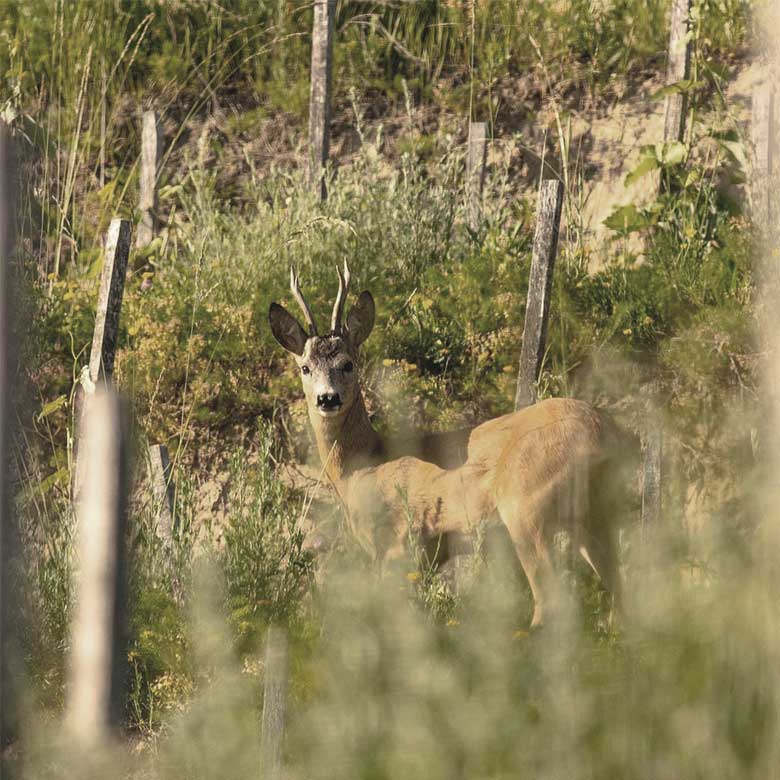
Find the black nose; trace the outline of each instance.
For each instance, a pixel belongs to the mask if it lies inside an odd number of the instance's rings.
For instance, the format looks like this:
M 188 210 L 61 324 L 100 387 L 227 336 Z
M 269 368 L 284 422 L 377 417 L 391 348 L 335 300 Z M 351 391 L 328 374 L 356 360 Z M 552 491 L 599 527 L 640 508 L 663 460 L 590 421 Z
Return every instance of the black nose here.
M 339 393 L 329 394 L 325 394 L 321 394 L 317 396 L 317 407 L 324 409 L 334 409 L 338 408 L 342 405 Z

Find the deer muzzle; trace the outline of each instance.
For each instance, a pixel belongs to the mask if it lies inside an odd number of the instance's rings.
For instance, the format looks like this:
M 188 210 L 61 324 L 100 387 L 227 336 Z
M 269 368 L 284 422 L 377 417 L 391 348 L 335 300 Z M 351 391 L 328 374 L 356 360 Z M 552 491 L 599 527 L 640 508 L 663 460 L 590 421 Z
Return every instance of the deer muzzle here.
M 342 401 L 338 393 L 324 393 L 317 395 L 316 402 L 318 410 L 325 412 L 331 412 L 339 410 L 342 405 Z

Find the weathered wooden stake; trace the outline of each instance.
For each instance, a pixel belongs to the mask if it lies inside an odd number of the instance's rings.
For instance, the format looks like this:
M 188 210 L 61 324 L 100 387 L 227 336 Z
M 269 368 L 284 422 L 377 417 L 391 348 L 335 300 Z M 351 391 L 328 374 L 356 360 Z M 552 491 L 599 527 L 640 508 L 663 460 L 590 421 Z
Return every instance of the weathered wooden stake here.
M 282 775 L 283 746 L 286 708 L 288 668 L 288 651 L 286 634 L 283 630 L 272 627 L 268 630 L 265 660 L 265 672 L 261 746 L 262 775 L 263 780 L 275 780 Z
M 691 51 L 688 37 L 690 13 L 693 0 L 672 0 L 672 5 L 666 79 L 667 87 L 690 78 L 690 67 Z M 684 141 L 687 105 L 687 96 L 684 92 L 666 95 L 665 108 L 664 139 L 667 142 Z
M 152 490 L 155 512 L 157 516 L 157 531 L 161 539 L 169 545 L 172 541 L 175 529 L 174 494 L 174 488 L 172 478 L 172 469 L 166 445 L 153 445 L 148 448 L 149 464 L 149 480 Z
M 531 266 L 515 403 L 515 410 L 534 404 L 536 400 L 536 385 L 542 366 L 546 345 L 547 326 L 563 199 L 563 184 L 557 180 L 544 180 L 540 188 Z
M 71 653 L 69 661 L 69 692 L 66 717 L 71 734 L 83 750 L 102 746 L 121 724 L 124 706 L 125 649 L 125 535 L 130 476 L 128 449 L 129 435 L 126 410 L 120 399 L 110 390 L 101 387 L 87 402 L 82 421 L 83 452 L 87 473 L 77 511 L 78 527 L 78 569 L 74 580 L 75 610 L 71 630 Z
M 141 249 L 149 245 L 155 238 L 158 228 L 158 194 L 157 187 L 159 168 L 163 150 L 163 141 L 162 126 L 156 111 L 148 110 L 143 113 L 142 126 L 140 172 L 140 196 L 139 201 L 140 219 L 137 230 L 136 241 L 136 248 Z
M 79 438 L 80 422 L 85 404 L 85 396 L 91 395 L 100 380 L 105 384 L 110 383 L 112 376 L 117 342 L 119 319 L 131 241 L 132 230 L 130 221 L 116 218 L 111 221 L 107 235 L 104 261 L 99 288 L 95 324 L 89 364 L 83 371 L 74 398 L 74 424 L 73 471 L 71 496 L 76 500 L 83 481 L 84 464 L 79 462 Z
M 112 378 L 117 341 L 119 321 L 131 241 L 132 229 L 130 221 L 116 218 L 111 221 L 106 240 L 105 256 L 98 297 L 95 326 L 89 364 L 89 375 L 92 382 L 97 383 L 101 378 L 107 382 Z
M 771 182 L 774 162 L 775 116 L 775 98 L 773 88 L 768 84 L 763 84 L 753 90 L 751 130 L 752 152 L 750 179 L 750 205 L 754 223 L 764 234 L 773 224 L 773 204 L 771 200 L 772 191 Z
M 650 530 L 657 528 L 661 517 L 662 505 L 662 471 L 663 437 L 661 427 L 656 420 L 652 420 L 643 437 L 643 473 L 641 519 L 641 534 L 644 539 Z
M 321 201 L 327 197 L 327 189 L 324 173 L 329 157 L 329 149 L 331 105 L 333 29 L 335 14 L 335 0 L 314 0 L 314 12 L 310 82 L 309 139 L 310 152 L 309 169 L 309 180 L 311 185 L 319 194 Z
M 469 137 L 467 163 L 468 226 L 474 231 L 478 226 L 482 208 L 482 193 L 484 184 L 487 155 L 487 125 L 483 122 L 471 122 L 469 128 Z
M 100 123 L 99 175 L 99 183 L 101 189 L 105 186 L 107 123 L 107 88 L 108 84 L 105 59 L 101 65 L 101 100 Z
M 9 425 L 11 405 L 9 372 L 11 343 L 9 310 L 11 299 L 8 288 L 10 276 L 9 267 L 14 241 L 15 197 L 14 174 L 15 166 L 14 153 L 10 132 L 5 123 L 0 120 L 0 752 L 13 739 L 15 729 L 13 663 L 12 656 L 17 642 L 14 635 L 15 623 L 12 616 L 14 598 L 11 592 L 10 565 L 14 526 L 12 520 L 8 473 L 8 462 L 10 451 L 10 436 Z M 0 755 L 0 774 L 2 774 L 2 759 Z
M 657 421 L 651 420 L 643 438 L 644 457 L 641 532 L 644 537 L 650 527 L 657 525 L 661 512 L 661 462 L 663 447 L 663 432 Z M 693 0 L 672 0 L 666 80 L 666 87 L 690 78 L 691 47 L 689 37 L 690 16 Z M 664 143 L 684 142 L 686 130 L 687 94 L 678 92 L 665 96 Z M 662 192 L 667 185 L 663 174 L 659 183 Z M 654 390 L 654 404 L 658 392 Z

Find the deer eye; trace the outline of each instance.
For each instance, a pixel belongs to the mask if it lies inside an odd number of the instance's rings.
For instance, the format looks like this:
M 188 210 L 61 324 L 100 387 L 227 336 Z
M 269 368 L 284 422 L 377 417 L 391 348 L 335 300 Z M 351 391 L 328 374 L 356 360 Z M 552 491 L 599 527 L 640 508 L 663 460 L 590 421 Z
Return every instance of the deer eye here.
M 301 366 L 301 371 L 303 375 L 309 375 L 310 373 L 310 368 L 306 365 Z
M 342 368 L 342 370 L 346 373 L 352 372 L 352 371 L 354 367 L 352 361 L 347 361 Z

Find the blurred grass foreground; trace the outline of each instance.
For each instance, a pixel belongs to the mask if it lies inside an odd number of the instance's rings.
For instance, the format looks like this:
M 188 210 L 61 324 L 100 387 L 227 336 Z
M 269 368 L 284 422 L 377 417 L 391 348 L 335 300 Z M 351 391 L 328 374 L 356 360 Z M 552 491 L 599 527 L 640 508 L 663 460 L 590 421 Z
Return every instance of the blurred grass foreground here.
M 750 93 L 776 83 L 769 2 L 694 0 L 690 19 L 691 79 L 680 86 L 689 108 L 685 140 L 664 144 L 660 131 L 670 3 L 659 0 L 337 2 L 329 198 L 322 203 L 305 180 L 312 3 L 172 0 L 0 0 L 0 111 L 17 148 L 21 172 L 13 273 L 17 284 L 14 379 L 18 388 L 9 481 L 20 544 L 13 559 L 16 711 L 0 761 L 3 778 L 469 778 L 771 778 L 780 776 L 780 494 L 777 234 L 751 197 Z M 543 174 L 565 182 L 566 196 L 539 397 L 572 396 L 601 407 L 637 440 L 662 432 L 661 513 L 654 526 L 641 526 L 641 468 L 627 451 L 626 503 L 615 519 L 627 601 L 625 620 L 613 621 L 607 596 L 564 534 L 555 539 L 565 607 L 558 622 L 528 634 L 533 603 L 526 579 L 500 538 L 483 528 L 454 566 L 436 571 L 410 537 L 407 559 L 382 571 L 359 550 L 341 508 L 321 482 L 296 368 L 273 342 L 266 319 L 270 301 L 289 302 L 288 269 L 294 263 L 318 318 L 333 304 L 335 264 L 348 257 L 356 288 L 373 291 L 378 325 L 363 349 L 361 375 L 371 421 L 382 433 L 468 428 L 511 410 L 528 283 L 538 182 Z M 114 215 L 138 221 L 140 113 L 151 106 L 161 116 L 164 145 L 159 178 L 159 231 L 150 246 L 131 252 L 113 380 L 132 408 L 135 467 L 127 527 L 127 648 L 122 657 L 122 727 L 92 751 L 78 749 L 65 722 L 79 553 L 72 499 L 74 381 L 88 360 L 106 228 Z M 282 769 L 270 768 L 262 733 L 268 627 L 282 630 L 287 642 Z M 147 446 L 158 442 L 172 453 L 175 525 L 168 539 L 146 477 Z M 485 121 L 491 143 L 478 218 L 472 219 L 465 163 L 469 120 Z

